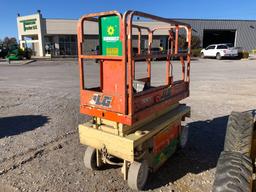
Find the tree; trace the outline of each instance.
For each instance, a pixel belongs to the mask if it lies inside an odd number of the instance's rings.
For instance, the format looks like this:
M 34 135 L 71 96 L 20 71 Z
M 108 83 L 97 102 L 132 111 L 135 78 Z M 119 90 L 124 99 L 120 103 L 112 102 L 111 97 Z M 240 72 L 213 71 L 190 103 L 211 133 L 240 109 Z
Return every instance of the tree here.
M 12 37 L 8 38 L 10 37 L 5 37 L 3 41 L 3 44 L 4 46 L 9 48 L 14 45 L 17 45 L 17 39 L 14 37 Z
M 201 41 L 199 37 L 197 36 L 192 36 L 191 39 L 191 49 L 197 49 L 201 47 Z M 179 35 L 179 40 L 178 38 L 179 47 L 183 49 L 186 49 L 187 48 L 187 44 L 185 35 Z
M 199 37 L 197 36 L 192 36 L 191 41 L 191 48 L 193 49 L 197 49 L 201 47 L 201 41 Z

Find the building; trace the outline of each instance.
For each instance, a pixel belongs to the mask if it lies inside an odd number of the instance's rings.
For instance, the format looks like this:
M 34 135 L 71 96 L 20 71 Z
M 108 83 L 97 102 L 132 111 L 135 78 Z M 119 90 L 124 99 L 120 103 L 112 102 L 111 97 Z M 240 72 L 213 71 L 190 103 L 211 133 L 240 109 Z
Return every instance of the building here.
M 256 48 L 256 20 L 234 20 L 212 19 L 181 19 L 176 19 L 183 22 L 188 23 L 192 26 L 193 30 L 193 35 L 197 36 L 201 39 L 202 47 L 206 47 L 210 44 L 221 43 L 231 43 L 237 47 L 241 47 L 246 50 L 251 50 Z
M 49 19 L 43 18 L 43 17 L 39 10 L 36 14 L 25 16 L 17 16 L 18 35 L 20 44 L 23 48 L 27 46 L 32 48 L 34 56 L 40 57 L 49 56 L 73 56 L 77 55 L 77 45 L 76 28 L 77 20 L 65 19 Z M 231 43 L 237 47 L 241 47 L 245 50 L 251 50 L 256 48 L 256 20 L 221 20 L 199 19 L 175 19 L 175 20 L 187 23 L 191 25 L 193 29 L 193 35 L 199 37 L 201 41 L 201 47 L 205 47 L 210 44 L 219 43 Z M 95 50 L 98 44 L 98 27 L 96 23 L 92 22 L 88 22 L 85 32 L 88 36 L 87 41 L 87 49 L 91 50 Z M 167 35 L 158 30 L 153 43 L 153 46 L 158 46 L 166 47 Z M 161 25 L 161 23 L 146 21 L 142 21 L 138 20 L 137 23 L 147 26 Z M 147 47 L 147 43 L 146 36 L 142 36 L 142 47 Z

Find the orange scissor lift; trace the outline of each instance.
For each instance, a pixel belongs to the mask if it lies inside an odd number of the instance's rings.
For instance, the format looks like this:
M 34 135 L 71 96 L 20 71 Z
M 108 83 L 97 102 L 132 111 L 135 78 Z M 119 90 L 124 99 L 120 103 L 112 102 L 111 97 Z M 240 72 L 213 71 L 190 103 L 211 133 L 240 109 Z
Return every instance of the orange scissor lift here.
M 149 171 L 155 171 L 174 153 L 177 147 L 182 147 L 186 144 L 188 133 L 188 128 L 180 124 L 186 117 L 190 116 L 190 107 L 178 102 L 189 96 L 190 68 L 191 27 L 187 24 L 137 11 L 127 11 L 123 15 L 116 11 L 111 11 L 85 15 L 80 18 L 78 25 L 78 52 L 80 71 L 80 95 L 81 99 L 80 112 L 92 117 L 88 122 L 79 125 L 80 142 L 87 146 L 84 157 L 84 163 L 86 167 L 94 170 L 99 168 L 104 164 L 112 164 L 122 166 L 122 172 L 130 187 L 138 190 L 143 188 L 146 182 Z M 152 65 L 152 60 L 165 57 L 166 65 L 166 70 L 163 72 L 166 76 L 164 85 L 154 86 L 151 85 Z M 86 51 L 87 39 L 85 32 L 90 26 L 88 22 L 98 25 L 99 33 L 99 51 L 91 53 Z M 94 64 L 99 67 L 99 85 L 90 88 L 86 87 L 86 75 L 87 65 L 91 65 L 90 61 L 98 60 L 99 62 Z M 161 30 L 165 30 L 168 35 L 168 46 L 166 51 L 153 52 L 152 47 L 154 35 Z M 172 57 L 179 58 L 181 65 L 181 80 L 177 81 L 173 81 L 173 67 L 170 61 Z M 146 62 L 147 70 L 145 78 L 135 79 L 135 66 L 140 64 L 142 61 Z M 142 22 L 134 22 L 135 17 L 150 19 L 158 22 L 165 23 L 158 26 L 148 26 Z M 179 33 L 181 30 L 185 31 L 187 44 L 187 48 L 181 52 L 179 46 Z M 142 50 L 141 45 L 142 37 L 146 37 L 147 43 L 147 50 Z

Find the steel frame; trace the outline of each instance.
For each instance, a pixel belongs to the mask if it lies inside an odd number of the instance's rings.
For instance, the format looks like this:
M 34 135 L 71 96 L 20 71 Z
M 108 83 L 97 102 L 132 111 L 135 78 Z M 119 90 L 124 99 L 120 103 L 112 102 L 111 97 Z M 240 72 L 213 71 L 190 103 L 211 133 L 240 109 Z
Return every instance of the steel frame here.
M 136 11 L 128 11 L 123 15 L 116 11 L 109 11 L 85 15 L 79 20 L 77 28 L 78 36 L 78 55 L 80 71 L 80 92 L 81 100 L 80 111 L 84 114 L 109 120 L 130 126 L 151 117 L 157 112 L 165 109 L 169 106 L 172 105 L 189 96 L 190 70 L 191 44 L 191 38 L 192 30 L 190 25 L 172 20 Z M 98 22 L 100 16 L 115 15 L 119 17 L 120 23 L 120 39 L 122 43 L 122 56 L 85 55 L 83 52 L 84 33 L 85 21 L 89 21 Z M 135 78 L 135 61 L 143 59 L 147 61 L 147 65 L 148 73 L 146 78 L 140 80 L 150 83 L 151 73 L 151 59 L 162 57 L 166 55 L 166 85 L 155 87 L 139 93 L 133 93 L 133 82 Z M 100 91 L 93 89 L 85 89 L 84 82 L 84 59 L 95 59 L 100 60 L 101 72 L 101 84 Z M 111 92 L 105 93 L 102 82 L 105 74 L 110 72 L 103 69 L 103 65 L 118 65 L 120 68 L 119 74 L 116 74 L 121 82 L 111 82 L 115 84 L 123 83 L 123 86 L 119 85 L 117 92 Z M 165 54 L 155 54 L 151 52 L 151 48 L 154 34 L 158 30 L 165 30 L 169 31 L 169 39 L 172 48 Z M 167 25 L 163 27 L 156 27 L 152 29 L 132 23 L 135 16 L 142 17 L 166 23 Z M 179 57 L 182 69 L 182 80 L 173 82 L 173 74 L 170 59 L 172 57 Z M 90 103 L 91 98 L 96 94 L 103 96 L 109 94 L 113 99 L 110 107 L 107 108 Z M 178 38 L 179 30 L 183 28 L 186 32 L 186 37 L 188 44 L 188 48 L 186 53 L 179 53 Z M 148 34 L 148 53 L 141 53 L 140 44 L 142 30 L 146 30 Z M 138 29 L 138 54 L 133 54 L 132 42 L 133 36 L 132 29 Z M 186 63 L 184 57 L 186 57 Z

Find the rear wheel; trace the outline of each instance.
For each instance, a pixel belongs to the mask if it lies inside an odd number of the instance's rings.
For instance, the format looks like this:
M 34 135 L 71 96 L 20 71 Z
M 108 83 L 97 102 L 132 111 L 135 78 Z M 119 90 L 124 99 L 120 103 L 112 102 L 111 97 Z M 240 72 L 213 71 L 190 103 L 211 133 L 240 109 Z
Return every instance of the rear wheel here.
M 217 53 L 216 55 L 216 59 L 221 60 L 222 58 L 220 54 L 221 53 Z
M 189 127 L 187 126 L 182 126 L 182 129 L 180 134 L 179 143 L 179 148 L 181 148 L 181 149 L 185 147 L 187 143 L 188 139 L 189 131 Z
M 131 164 L 128 171 L 128 184 L 131 189 L 138 190 L 142 190 L 144 187 L 146 183 L 148 177 L 149 169 L 148 164 L 145 160 L 141 162 L 135 162 L 131 163 Z
M 237 152 L 229 152 L 223 151 L 225 152 L 222 152 L 218 161 L 216 171 L 215 178 L 213 186 L 213 192 L 248 192 L 252 191 L 252 182 L 253 170 L 252 163 L 249 157 Z
M 254 122 L 252 113 L 248 112 L 242 112 L 244 113 L 236 112 L 232 112 L 230 116 L 229 117 L 226 134 L 224 147 L 224 151 L 229 151 L 238 152 L 244 155 L 250 156 L 252 143 L 253 133 Z

